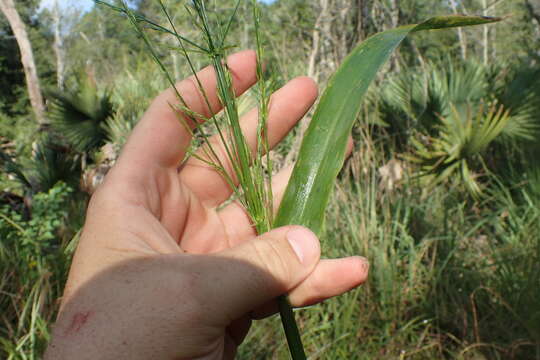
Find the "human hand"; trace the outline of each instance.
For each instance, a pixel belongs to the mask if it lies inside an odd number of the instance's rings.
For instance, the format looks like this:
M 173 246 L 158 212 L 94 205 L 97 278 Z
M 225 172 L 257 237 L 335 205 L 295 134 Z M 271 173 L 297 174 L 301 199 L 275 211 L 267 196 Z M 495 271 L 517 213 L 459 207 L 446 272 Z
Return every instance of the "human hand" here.
M 83 232 L 73 261 L 60 312 L 45 359 L 231 359 L 247 333 L 252 319 L 266 316 L 275 311 L 275 298 L 287 292 L 293 306 L 306 306 L 344 292 L 362 283 L 367 277 L 368 263 L 361 257 L 320 260 L 319 242 L 313 233 L 299 225 L 282 227 L 257 237 L 247 215 L 239 204 L 233 202 L 219 210 L 219 206 L 231 195 L 231 189 L 219 174 L 199 160 L 192 158 L 177 170 L 192 139 L 169 104 L 178 102 L 170 88 L 157 97 L 133 132 L 118 161 L 91 200 Z M 269 141 L 272 146 L 278 143 L 311 106 L 317 95 L 316 85 L 309 78 L 296 78 L 272 95 L 269 114 Z M 241 94 L 256 81 L 256 58 L 252 51 L 243 51 L 228 58 L 236 94 Z M 176 85 L 189 108 L 206 116 L 210 113 L 193 79 L 189 78 Z M 198 75 L 208 95 L 214 113 L 220 109 L 213 68 L 202 69 Z M 258 111 L 254 110 L 242 117 L 242 127 L 249 142 L 254 145 Z M 276 208 L 285 189 L 291 171 L 286 169 L 274 177 L 273 185 Z M 221 161 L 228 167 L 225 156 Z

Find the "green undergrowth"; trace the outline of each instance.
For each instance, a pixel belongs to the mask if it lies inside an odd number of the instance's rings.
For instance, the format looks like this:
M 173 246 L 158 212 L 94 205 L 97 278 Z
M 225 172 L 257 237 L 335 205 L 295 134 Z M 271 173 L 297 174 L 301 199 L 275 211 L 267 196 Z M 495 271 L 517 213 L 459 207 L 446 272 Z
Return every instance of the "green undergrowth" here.
M 357 135 L 362 141 L 342 172 L 329 206 L 322 243 L 323 256 L 329 258 L 352 255 L 366 256 L 371 264 L 369 281 L 360 288 L 321 304 L 298 311 L 297 316 L 306 349 L 312 359 L 537 359 L 540 346 L 540 301 L 538 295 L 540 272 L 540 198 L 531 186 L 492 188 L 490 195 L 480 202 L 471 199 L 465 191 L 440 185 L 429 191 L 406 177 L 391 190 L 383 185 L 379 169 L 388 162 L 387 152 L 376 147 L 370 136 L 358 131 Z M 47 341 L 67 272 L 72 246 L 72 233 L 66 233 L 67 201 L 71 190 L 60 183 L 49 191 L 33 196 L 31 219 L 21 207 L 2 206 L 0 228 L 3 240 L 0 247 L 1 280 L 0 285 L 1 324 L 0 329 L 0 359 L 39 359 Z M 288 349 L 281 335 L 279 318 L 275 316 L 257 323 L 239 351 L 239 359 L 288 359 Z
M 51 326 L 55 318 L 71 258 L 73 247 L 68 239 L 74 237 L 67 225 L 69 217 L 69 199 L 73 191 L 63 183 L 59 183 L 45 193 L 39 193 L 32 198 L 31 214 L 23 203 L 13 200 L 10 205 L 3 204 L 0 208 L 0 270 L 0 359 L 40 359 L 49 339 Z
M 540 348 L 539 333 L 540 300 L 537 295 L 540 284 L 540 241 L 537 235 L 540 229 L 540 211 L 524 189 L 521 195 L 522 199 L 518 204 L 500 190 L 482 204 L 474 203 L 462 193 L 439 187 L 428 193 L 410 181 L 391 191 L 382 189 L 377 169 L 384 164 L 383 158 L 371 159 L 363 145 L 348 163 L 331 201 L 327 215 L 325 234 L 322 239 L 324 257 L 329 258 L 352 255 L 363 255 L 371 261 L 369 281 L 360 288 L 321 304 L 298 311 L 297 315 L 307 353 L 314 359 L 536 359 Z M 240 359 L 287 359 L 286 343 L 274 335 L 279 327 L 279 321 L 271 319 L 258 322 L 240 351 Z
M 536 86 L 540 73 L 537 67 L 497 65 L 492 71 L 479 64 L 462 64 L 454 57 L 451 64 L 440 60 L 431 66 L 402 68 L 398 75 L 389 74 L 372 88 L 359 123 L 352 132 L 357 147 L 341 173 L 328 208 L 321 242 L 323 258 L 359 255 L 367 257 L 371 264 L 369 280 L 362 287 L 320 304 L 296 312 L 308 359 L 540 359 L 540 168 L 535 160 L 538 149 L 539 93 Z M 45 349 L 58 307 L 73 250 L 75 233 L 80 229 L 87 198 L 77 187 L 79 174 L 67 186 L 57 182 L 63 167 L 34 150 L 35 125 L 0 114 L 0 135 L 13 141 L 9 154 L 40 186 L 20 187 L 12 177 L 0 176 L 0 359 L 39 359 Z M 444 158 L 453 153 L 438 153 L 433 150 L 448 128 L 442 118 L 466 119 L 493 104 L 505 105 L 514 121 L 480 153 L 464 154 L 473 178 L 482 186 L 482 197 L 471 197 L 460 176 L 450 176 L 427 187 L 405 155 L 415 154 L 413 141 L 428 148 L 430 155 L 423 160 Z M 115 113 L 98 125 L 117 154 L 153 97 L 169 83 L 140 59 L 140 66 L 120 69 L 114 78 L 99 83 L 98 89 L 109 90 Z M 255 322 L 251 333 L 239 350 L 238 359 L 289 359 L 289 353 L 278 316 Z M 286 51 L 276 48 L 267 67 L 275 78 L 236 101 L 239 115 L 257 104 L 259 90 L 273 91 L 283 84 L 286 73 L 305 74 L 306 63 L 302 57 L 275 65 Z M 89 152 L 72 154 L 69 163 L 99 165 L 100 147 Z M 282 166 L 295 143 L 289 136 L 271 155 L 277 167 Z M 390 184 L 380 170 L 392 161 L 402 167 L 403 178 Z M 188 65 L 181 58 L 171 74 L 175 79 L 189 75 Z M 194 69 L 202 67 L 201 55 L 194 52 Z M 463 117 L 452 116 L 452 109 L 463 108 Z M 230 38 L 240 38 L 238 27 Z M 71 151 L 65 143 L 61 150 Z
M 369 280 L 365 285 L 344 295 L 296 312 L 306 351 L 314 359 L 540 359 L 540 236 L 540 194 L 537 168 L 530 167 L 522 172 L 515 161 L 517 177 L 510 172 L 490 186 L 481 200 L 474 200 L 463 187 L 441 182 L 428 190 L 411 175 L 410 165 L 401 160 L 404 178 L 389 189 L 379 170 L 398 154 L 392 143 L 367 124 L 355 127 L 354 135 L 357 147 L 341 173 L 329 206 L 322 241 L 324 258 L 354 255 L 366 256 L 371 264 Z M 72 237 L 79 225 L 70 218 L 74 213 L 81 213 L 85 203 L 80 202 L 78 211 L 72 211 L 68 200 L 74 198 L 76 190 L 59 183 L 49 191 L 32 195 L 31 214 L 22 195 L 4 192 L 0 215 L 0 359 L 39 359 L 46 345 L 58 306 L 73 249 Z M 275 316 L 255 323 L 252 331 L 239 350 L 239 359 L 288 359 L 288 348 L 281 333 L 279 317 Z M 120 116 L 135 118 L 142 107 L 131 114 L 127 112 L 131 99 L 125 99 L 125 112 Z M 136 96 L 147 103 L 153 95 L 153 91 Z M 286 146 L 273 156 L 283 158 L 287 150 Z M 128 95 L 130 83 L 126 83 L 126 90 L 116 89 Z M 118 133 L 124 137 L 126 130 Z

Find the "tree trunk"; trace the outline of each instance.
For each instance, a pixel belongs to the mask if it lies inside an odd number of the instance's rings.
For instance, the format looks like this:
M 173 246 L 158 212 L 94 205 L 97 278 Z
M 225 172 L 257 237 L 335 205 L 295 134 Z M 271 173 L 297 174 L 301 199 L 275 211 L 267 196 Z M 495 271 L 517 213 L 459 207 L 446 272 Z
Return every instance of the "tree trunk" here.
M 461 49 L 461 55 L 463 60 L 466 60 L 467 56 L 467 43 L 464 31 L 461 27 L 457 27 L 459 41 Z M 450 0 L 450 4 L 454 13 L 455 14 L 459 14 L 457 7 L 457 5 L 456 0 Z
M 65 64 L 65 54 L 62 34 L 60 25 L 61 23 L 61 16 L 59 7 L 58 0 L 55 0 L 54 7 L 52 13 L 53 18 L 54 36 L 54 40 L 53 49 L 55 53 L 56 58 L 57 72 L 57 86 L 59 89 L 63 89 L 64 82 Z
M 489 59 L 489 28 L 487 25 L 484 25 L 483 30 L 483 64 L 487 66 Z M 488 9 L 487 0 L 483 0 L 483 16 L 488 16 Z
M 309 56 L 308 65 L 307 75 L 317 81 L 318 81 L 318 68 L 316 67 L 320 49 L 320 35 L 322 22 L 327 10 L 328 4 L 328 0 L 321 0 L 320 3 L 319 14 L 316 20 L 314 27 L 312 31 L 312 40 L 311 51 Z
M 391 23 L 391 28 L 398 28 L 400 20 L 400 15 L 399 8 L 397 0 L 391 0 L 390 3 L 390 10 L 389 8 Z M 391 67 L 394 71 L 399 73 L 401 70 L 400 55 L 400 51 L 398 47 L 394 53 L 391 58 Z
M 13 0 L 0 0 L 0 9 L 4 14 L 13 32 L 19 47 L 21 55 L 21 61 L 23 65 L 30 101 L 37 120 L 40 125 L 45 124 L 45 108 L 39 84 L 36 67 L 30 42 L 24 25 L 17 11 Z

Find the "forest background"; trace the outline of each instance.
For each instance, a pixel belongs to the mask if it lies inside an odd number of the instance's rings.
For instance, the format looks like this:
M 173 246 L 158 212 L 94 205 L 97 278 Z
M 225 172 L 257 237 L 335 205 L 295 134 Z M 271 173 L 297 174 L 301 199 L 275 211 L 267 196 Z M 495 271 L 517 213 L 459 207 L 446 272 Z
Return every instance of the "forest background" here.
M 282 0 L 261 4 L 268 90 L 275 90 L 296 75 L 307 75 L 317 80 L 321 89 L 349 51 L 369 35 L 401 25 L 420 22 L 434 15 L 458 13 L 509 17 L 495 25 L 419 34 L 407 39 L 373 83 L 353 131 L 355 151 L 342 170 L 327 213 L 322 255 L 329 257 L 358 254 L 368 257 L 372 265 L 368 284 L 343 296 L 297 313 L 309 359 L 540 359 L 540 56 L 540 2 L 536 0 Z M 167 84 L 126 19 L 103 7 L 93 6 L 82 11 L 64 5 L 40 8 L 38 0 L 0 0 L 0 226 L 0 359 L 39 359 L 47 344 L 88 198 L 115 160 L 128 135 L 151 100 Z M 277 316 L 257 323 L 239 352 L 239 359 L 287 359 L 287 349 Z M 241 2 L 230 36 L 238 49 L 255 48 L 249 1 Z M 173 47 L 173 37 L 160 33 L 151 33 L 176 80 L 189 75 L 185 61 Z M 271 155 L 278 167 L 293 163 L 310 114 Z M 25 28 L 35 64 L 35 76 L 21 63 L 25 51 L 13 30 L 13 5 Z M 197 36 L 180 1 L 166 1 L 183 36 Z M 132 8 L 159 23 L 165 23 L 155 0 L 130 1 Z M 229 17 L 237 1 L 210 0 L 217 17 Z M 241 110 L 256 105 L 256 93 L 250 92 L 240 99 Z

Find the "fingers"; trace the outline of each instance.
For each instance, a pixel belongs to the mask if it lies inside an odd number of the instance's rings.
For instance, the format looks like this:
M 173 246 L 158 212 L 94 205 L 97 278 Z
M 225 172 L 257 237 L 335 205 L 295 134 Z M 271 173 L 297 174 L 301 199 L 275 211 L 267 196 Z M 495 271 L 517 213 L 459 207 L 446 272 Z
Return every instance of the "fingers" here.
M 226 229 L 226 233 L 228 234 L 228 246 L 235 246 L 245 241 L 252 239 L 256 234 L 255 230 L 252 225 L 251 221 L 244 207 L 238 202 L 232 202 L 219 212 L 219 216 Z M 292 172 L 292 166 L 283 169 L 272 178 L 273 200 L 273 205 L 274 213 L 276 213 L 279 207 L 280 202 Z
M 344 293 L 364 283 L 367 279 L 369 268 L 369 264 L 365 258 L 357 256 L 338 259 L 328 259 L 320 260 L 313 272 L 299 285 L 289 293 L 289 301 L 295 307 L 301 307 L 316 304 L 330 298 Z M 251 314 L 252 319 L 261 319 L 277 313 L 278 309 L 276 301 L 273 300 L 256 309 Z
M 272 95 L 269 106 L 268 129 L 268 139 L 270 148 L 274 147 L 304 115 L 313 103 L 317 96 L 317 86 L 310 78 L 301 77 L 291 81 L 282 88 Z M 186 164 L 180 174 L 182 180 L 207 206 L 217 206 L 229 197 L 232 190 L 229 185 L 215 169 L 202 161 L 193 157 Z M 257 143 L 258 113 L 257 109 L 253 109 L 240 120 L 243 133 L 251 150 L 255 151 Z M 213 136 L 210 141 L 212 147 L 219 157 L 221 162 L 227 173 L 233 175 L 232 165 L 221 140 L 218 136 Z M 197 155 L 207 159 L 203 150 L 199 150 Z M 200 181 L 204 178 L 204 182 Z
M 174 90 L 170 88 L 159 95 L 153 102 L 133 132 L 123 151 L 119 163 L 126 163 L 142 172 L 148 172 L 148 166 L 177 167 L 190 143 L 191 139 L 189 132 L 182 123 L 177 112 L 171 108 L 171 104 L 179 105 L 179 101 Z M 198 83 L 193 76 L 182 81 L 177 84 L 177 90 L 185 101 L 188 108 L 207 117 L 221 109 L 221 105 L 216 90 L 216 79 L 214 69 L 210 67 L 206 67 L 197 74 L 205 91 L 210 104 L 210 109 L 199 89 Z M 256 82 L 256 57 L 254 51 L 244 51 L 231 55 L 226 61 L 232 74 L 235 93 L 240 94 Z
M 213 299 L 213 305 L 227 313 L 223 321 L 228 322 L 237 319 L 259 306 L 296 287 L 309 276 L 319 261 L 320 249 L 319 241 L 313 233 L 305 228 L 297 226 L 289 226 L 273 230 L 253 240 L 242 244 L 236 247 L 220 253 L 221 257 L 238 264 L 237 271 L 231 271 L 232 266 L 217 273 L 213 283 L 208 285 L 208 297 Z M 219 284 L 220 294 L 215 294 L 216 284 Z
M 232 202 L 218 213 L 226 229 L 229 240 L 228 245 L 235 246 L 256 236 L 255 232 L 248 215 L 242 205 L 237 202 Z M 277 212 L 292 174 L 293 167 L 289 166 L 276 173 L 272 179 L 273 204 L 274 216 Z M 353 149 L 353 141 L 351 136 L 349 138 L 346 150 L 346 157 L 350 156 Z
M 306 306 L 318 303 L 329 298 L 342 294 L 358 286 L 366 281 L 369 269 L 369 262 L 363 257 L 356 256 L 338 259 L 329 259 L 321 260 L 313 272 L 296 288 L 290 292 L 289 299 L 292 305 L 297 307 Z

